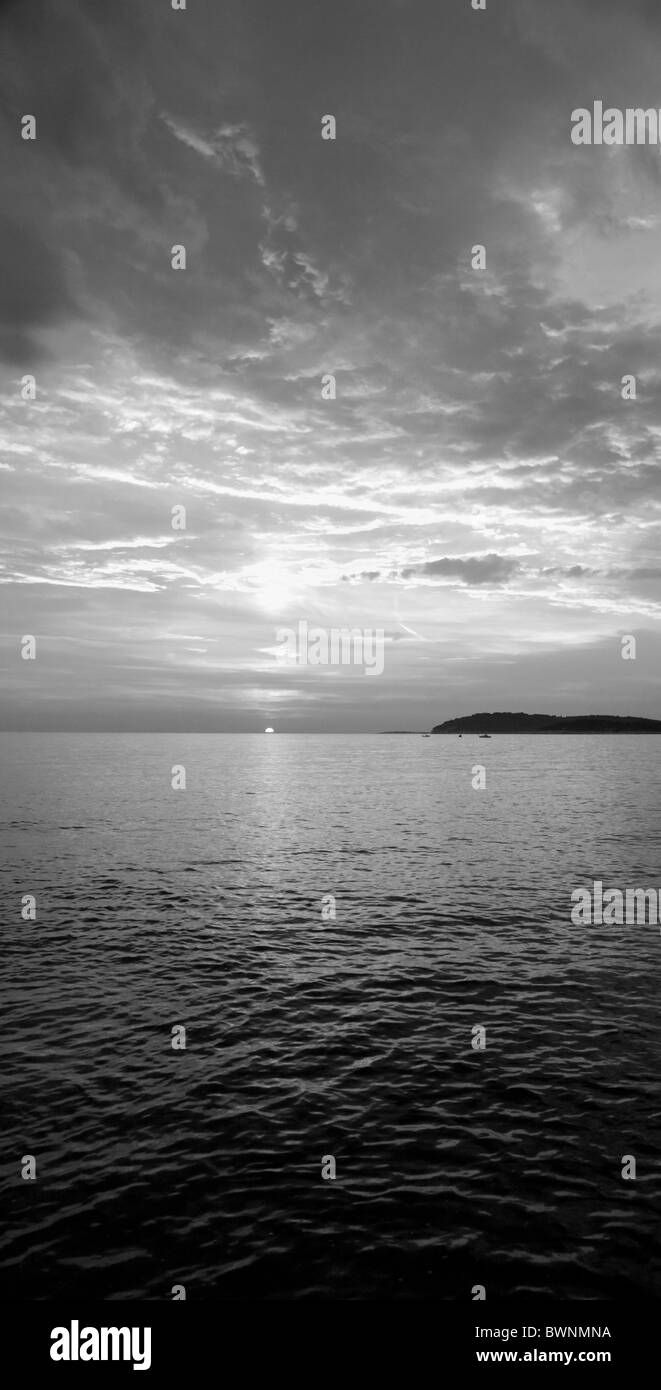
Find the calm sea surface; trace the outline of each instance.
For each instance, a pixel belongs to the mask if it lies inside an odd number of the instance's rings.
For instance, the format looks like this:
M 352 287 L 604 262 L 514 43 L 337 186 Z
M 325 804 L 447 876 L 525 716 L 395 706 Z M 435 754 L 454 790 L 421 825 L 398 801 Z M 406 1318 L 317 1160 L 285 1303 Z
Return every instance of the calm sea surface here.
M 661 887 L 661 737 L 541 737 L 407 737 L 3 734 L 0 740 L 5 783 L 3 929 L 2 1207 L 0 1262 L 6 1292 L 29 1298 L 169 1298 L 174 1284 L 185 1284 L 189 1298 L 470 1299 L 472 1285 L 485 1284 L 488 1298 L 522 1295 L 619 1299 L 661 1294 L 661 1028 L 659 1020 L 659 926 L 577 927 L 570 923 L 571 891 L 600 878 L 606 887 Z M 21 896 L 37 895 L 37 922 L 20 921 Z M 21 1157 L 36 1155 L 37 1181 L 21 1180 Z M 186 766 L 187 790 L 171 790 L 172 764 Z M 637 1181 L 621 1179 L 623 1155 L 636 1157 Z M 487 790 L 472 790 L 472 768 L 487 767 Z M 174 1025 L 187 1028 L 186 1051 L 170 1046 Z M 335 1156 L 336 1181 L 321 1178 L 322 1156 Z M 321 898 L 335 896 L 336 918 L 322 922 Z M 471 1048 L 473 1026 L 486 1027 L 486 1051 Z

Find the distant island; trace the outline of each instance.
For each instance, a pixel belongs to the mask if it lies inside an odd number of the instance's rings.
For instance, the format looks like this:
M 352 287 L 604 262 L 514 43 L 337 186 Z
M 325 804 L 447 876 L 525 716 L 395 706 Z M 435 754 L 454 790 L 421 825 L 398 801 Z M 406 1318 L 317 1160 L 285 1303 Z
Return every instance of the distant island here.
M 629 716 L 591 715 L 565 716 L 504 712 L 488 713 L 478 713 L 449 720 L 432 728 L 431 734 L 497 733 L 506 734 L 610 734 L 614 733 L 637 734 L 661 734 L 661 720 Z

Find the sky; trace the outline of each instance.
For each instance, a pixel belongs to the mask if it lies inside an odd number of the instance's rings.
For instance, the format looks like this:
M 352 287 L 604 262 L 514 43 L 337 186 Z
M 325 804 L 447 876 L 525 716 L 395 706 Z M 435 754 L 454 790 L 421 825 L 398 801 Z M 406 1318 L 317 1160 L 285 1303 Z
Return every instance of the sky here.
M 661 716 L 661 156 L 657 147 L 574 146 L 570 113 L 579 106 L 661 106 L 661 6 L 653 0 L 488 0 L 485 13 L 463 0 L 195 0 L 179 12 L 166 0 L 23 0 L 0 6 L 2 208 L 0 212 L 0 484 L 3 500 L 0 724 L 6 728 L 345 732 L 428 728 L 444 719 L 485 709 Z M 303 666 L 281 660 L 277 631 L 299 626 L 383 631 L 383 672 L 369 674 L 361 664 Z M 622 660 L 622 636 L 636 636 L 636 660 Z M 637 400 L 622 399 L 624 375 L 636 375 Z M 21 138 L 24 114 L 36 116 L 36 140 Z M 486 246 L 486 270 L 472 268 L 472 247 Z M 172 269 L 172 246 L 186 247 L 186 269 Z M 23 636 L 36 637 L 36 660 L 22 659 Z M 336 140 L 322 139 L 322 117 L 335 116 Z M 322 377 L 335 376 L 336 399 L 322 398 Z M 184 508 L 186 529 L 173 529 L 173 508 Z M 24 399 L 27 375 L 35 376 L 36 399 Z

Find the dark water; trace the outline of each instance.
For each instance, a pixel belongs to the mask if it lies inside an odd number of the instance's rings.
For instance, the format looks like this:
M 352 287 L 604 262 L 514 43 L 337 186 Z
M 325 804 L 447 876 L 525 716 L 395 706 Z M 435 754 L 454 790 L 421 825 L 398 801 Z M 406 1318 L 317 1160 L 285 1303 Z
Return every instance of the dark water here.
M 173 1284 L 185 1284 L 189 1298 L 470 1298 L 472 1285 L 484 1284 L 489 1298 L 518 1294 L 636 1299 L 661 1292 L 659 926 L 577 927 L 570 924 L 571 890 L 599 878 L 612 888 L 661 886 L 661 739 L 650 737 L 524 737 L 476 738 L 3 735 L 5 888 L 2 1107 L 4 1117 L 0 1262 L 6 1291 L 26 1297 L 170 1297 Z M 20 898 L 37 895 L 37 923 L 20 921 Z M 21 1157 L 37 1156 L 37 1182 L 21 1180 Z M 170 768 L 186 765 L 187 790 L 171 791 Z M 186 1026 L 187 1051 L 172 1051 L 171 1029 Z M 622 1180 L 622 1156 L 636 1157 L 637 1181 Z M 471 768 L 486 765 L 487 790 L 472 789 Z M 336 898 L 336 919 L 321 922 L 321 898 Z M 475 1024 L 487 1028 L 486 1051 L 470 1046 Z M 321 1178 L 323 1155 L 336 1158 L 336 1181 Z

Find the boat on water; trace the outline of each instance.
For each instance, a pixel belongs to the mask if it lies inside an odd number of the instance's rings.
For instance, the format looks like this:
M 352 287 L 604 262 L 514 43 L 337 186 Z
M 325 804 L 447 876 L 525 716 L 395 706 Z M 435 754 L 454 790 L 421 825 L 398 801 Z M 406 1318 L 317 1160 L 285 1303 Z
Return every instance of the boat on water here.
M 488 733 L 484 733 L 479 735 L 479 738 L 484 739 L 490 739 L 491 737 Z

